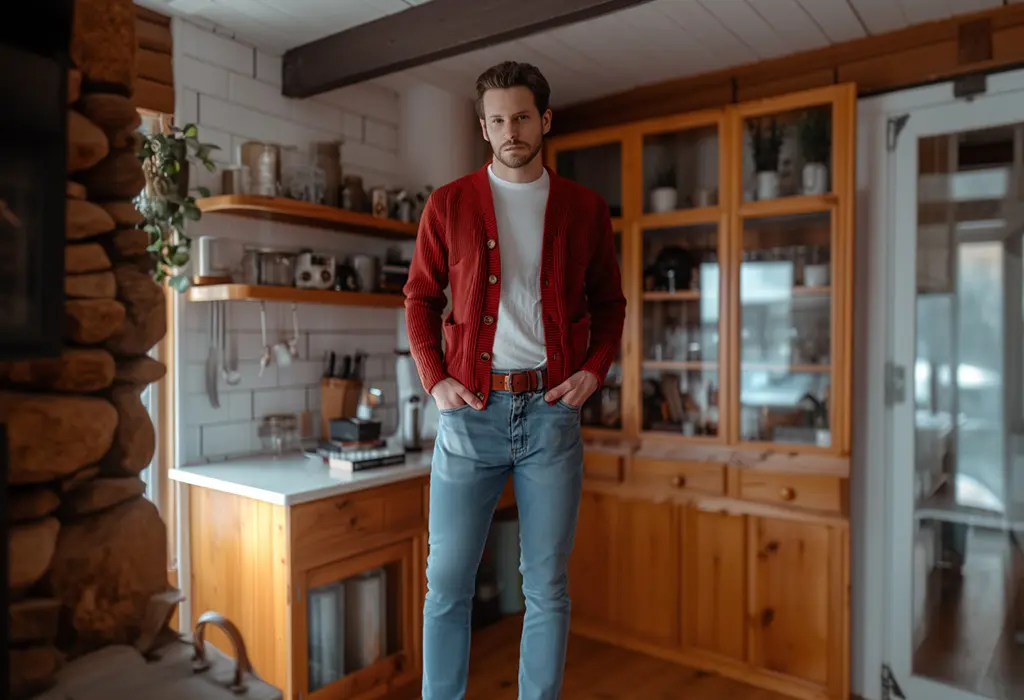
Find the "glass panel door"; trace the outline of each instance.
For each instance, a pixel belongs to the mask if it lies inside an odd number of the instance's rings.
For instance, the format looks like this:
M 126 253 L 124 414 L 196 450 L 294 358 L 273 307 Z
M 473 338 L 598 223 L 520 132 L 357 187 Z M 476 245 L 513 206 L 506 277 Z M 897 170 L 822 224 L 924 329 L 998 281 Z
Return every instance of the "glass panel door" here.
M 1005 700 L 1024 697 L 1024 386 L 1021 249 L 1024 227 L 1024 122 L 994 126 L 1002 115 L 1024 115 L 1024 95 L 1010 93 L 921 109 L 911 114 L 893 157 L 897 182 L 890 200 L 896 218 L 892 242 L 892 361 L 906 376 L 906 396 L 894 403 L 890 424 L 890 488 L 889 653 L 896 678 L 906 696 L 943 700 L 978 698 Z
M 640 366 L 640 429 L 649 436 L 674 436 L 685 439 L 720 441 L 725 437 L 720 425 L 721 375 L 719 371 L 723 339 L 720 261 L 721 249 L 719 196 L 722 146 L 720 121 L 685 117 L 673 118 L 649 125 L 639 140 L 642 165 L 642 215 L 638 225 L 642 292 Z
M 739 438 L 744 441 L 809 445 L 826 448 L 832 444 L 831 425 L 832 264 L 831 246 L 832 212 L 826 209 L 809 213 L 744 218 L 741 242 L 739 338 Z

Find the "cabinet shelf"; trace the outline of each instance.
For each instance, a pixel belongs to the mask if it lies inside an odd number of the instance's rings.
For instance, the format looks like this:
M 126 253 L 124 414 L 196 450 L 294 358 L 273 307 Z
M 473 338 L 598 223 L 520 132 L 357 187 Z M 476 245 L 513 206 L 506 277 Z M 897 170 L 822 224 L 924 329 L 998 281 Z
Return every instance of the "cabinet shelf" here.
M 822 195 L 796 195 L 761 201 L 751 201 L 742 203 L 739 208 L 739 215 L 743 218 L 754 218 L 783 217 L 803 215 L 829 211 L 838 201 L 836 196 L 832 194 Z
M 312 227 L 330 229 L 374 237 L 400 240 L 414 238 L 418 228 L 417 223 L 408 223 L 388 218 L 375 217 L 369 214 L 286 198 L 255 195 L 221 195 L 196 200 L 201 212 L 226 214 L 246 218 L 266 220 Z
M 203 302 L 230 301 L 237 300 L 287 302 L 332 305 L 389 308 L 402 308 L 404 304 L 404 295 L 392 294 L 306 289 L 284 286 L 232 284 L 220 284 L 218 285 L 194 286 L 188 290 L 188 301 Z

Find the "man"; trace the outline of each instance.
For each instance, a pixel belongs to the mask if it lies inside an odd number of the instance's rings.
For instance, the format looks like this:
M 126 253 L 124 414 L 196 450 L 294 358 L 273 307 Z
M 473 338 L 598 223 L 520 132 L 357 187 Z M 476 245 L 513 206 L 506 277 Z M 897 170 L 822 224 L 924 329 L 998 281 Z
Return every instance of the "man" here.
M 550 88 L 538 69 L 526 63 L 505 62 L 486 71 L 478 78 L 476 107 L 483 135 L 494 155 L 491 164 L 434 191 L 424 209 L 405 294 L 410 347 L 424 388 L 432 395 L 440 412 L 430 480 L 429 550 L 423 636 L 423 700 L 461 700 L 465 693 L 469 661 L 471 609 L 477 571 L 497 501 L 510 474 L 518 505 L 523 583 L 526 605 L 520 652 L 519 691 L 520 700 L 555 700 L 561 687 L 570 615 L 566 568 L 574 537 L 581 489 L 583 453 L 579 419 L 580 406 L 601 386 L 620 346 L 625 303 L 607 205 L 597 194 L 546 169 L 539 153 L 551 125 Z M 449 282 L 453 309 L 442 321 Z

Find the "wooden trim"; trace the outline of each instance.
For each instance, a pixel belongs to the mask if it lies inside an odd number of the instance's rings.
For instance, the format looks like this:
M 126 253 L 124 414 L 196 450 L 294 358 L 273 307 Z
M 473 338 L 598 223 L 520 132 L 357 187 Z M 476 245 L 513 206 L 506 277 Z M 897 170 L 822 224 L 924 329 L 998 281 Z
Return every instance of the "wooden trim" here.
M 173 39 L 170 26 L 170 18 L 146 8 L 135 5 L 135 65 L 136 75 L 134 97 L 136 107 L 172 115 L 175 110 L 175 97 L 173 73 Z
M 138 77 L 149 79 L 161 84 L 173 87 L 173 72 L 171 59 L 169 55 L 140 47 L 136 49 L 135 64 Z
M 787 94 L 791 91 L 849 82 L 857 83 L 859 94 L 872 94 L 947 79 L 972 72 L 994 70 L 1024 63 L 1024 4 L 1014 4 L 944 20 L 919 24 L 904 29 L 760 62 L 641 87 L 556 110 L 552 130 L 559 135 L 700 109 L 722 106 L 748 100 Z M 991 28 L 991 59 L 969 62 L 984 55 L 985 39 L 979 34 L 984 22 Z
M 171 19 L 167 16 L 150 9 L 135 4 L 135 10 L 137 19 L 145 21 L 162 26 L 169 27 L 171 23 Z
M 173 44 L 172 34 L 169 26 L 157 24 L 137 18 L 136 23 L 136 40 L 139 47 L 166 54 L 170 56 L 172 54 Z
M 134 98 L 136 107 L 173 115 L 175 110 L 175 92 L 172 85 L 165 85 L 139 76 L 136 80 Z

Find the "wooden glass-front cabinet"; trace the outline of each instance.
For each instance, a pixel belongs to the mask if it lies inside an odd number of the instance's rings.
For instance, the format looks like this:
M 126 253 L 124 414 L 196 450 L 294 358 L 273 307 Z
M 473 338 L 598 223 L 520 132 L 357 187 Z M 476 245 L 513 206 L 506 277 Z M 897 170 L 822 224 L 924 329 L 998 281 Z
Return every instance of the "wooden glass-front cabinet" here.
M 855 85 L 836 85 L 769 99 L 557 137 L 545 146 L 548 166 L 604 195 L 614 218 L 628 310 L 620 358 L 607 386 L 584 407 L 585 487 L 569 579 L 575 632 L 721 673 L 798 698 L 844 700 L 849 694 L 849 545 L 848 500 L 853 248 Z
M 555 138 L 546 147 L 547 162 L 557 173 L 592 188 L 606 198 L 615 223 L 628 307 L 621 361 L 611 372 L 611 388 L 592 398 L 583 418 L 593 437 L 610 435 L 846 455 L 849 450 L 849 352 L 852 286 L 854 87 L 842 85 L 772 99 Z

